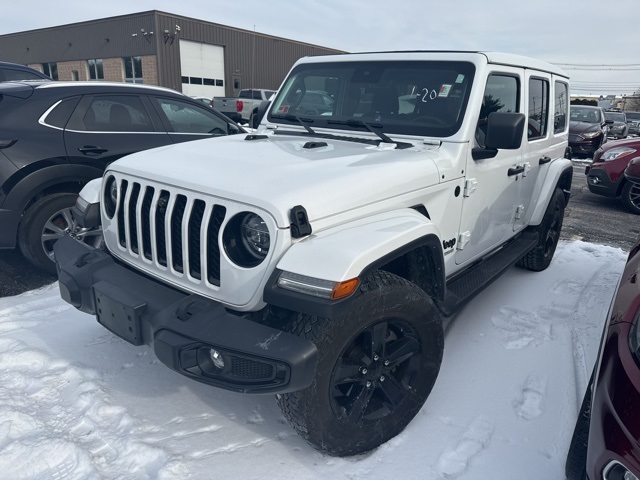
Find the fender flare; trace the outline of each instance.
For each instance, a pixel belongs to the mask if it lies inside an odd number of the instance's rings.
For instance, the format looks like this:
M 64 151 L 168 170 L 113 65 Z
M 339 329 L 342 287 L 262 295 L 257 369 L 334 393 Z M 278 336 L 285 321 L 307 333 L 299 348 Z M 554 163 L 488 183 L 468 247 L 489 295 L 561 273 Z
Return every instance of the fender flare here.
M 396 258 L 422 247 L 430 249 L 434 264 L 434 269 L 440 278 L 435 279 L 437 295 L 444 295 L 445 282 L 444 261 L 439 231 L 429 219 L 415 210 L 407 208 L 383 213 L 337 226 L 314 234 L 291 246 L 281 258 L 265 287 L 264 298 L 266 303 L 291 310 L 328 317 L 333 316 L 348 306 L 350 297 L 335 301 L 305 295 L 280 288 L 277 284 L 280 273 L 285 271 L 305 276 L 338 282 L 365 275 Z
M 568 202 L 573 174 L 573 165 L 570 159 L 559 158 L 549 164 L 547 173 L 541 190 L 533 210 L 532 216 L 529 223 L 530 226 L 537 226 L 541 223 L 549 203 L 556 188 L 561 188 L 565 193 L 566 201 Z
M 11 210 L 22 213 L 26 206 L 35 196 L 53 186 L 70 182 L 74 182 L 85 183 L 92 179 L 102 176 L 103 170 L 92 166 L 71 164 L 64 164 L 45 167 L 27 175 L 23 178 L 13 187 L 3 203 L 3 209 Z M 80 184 L 78 190 L 80 190 Z

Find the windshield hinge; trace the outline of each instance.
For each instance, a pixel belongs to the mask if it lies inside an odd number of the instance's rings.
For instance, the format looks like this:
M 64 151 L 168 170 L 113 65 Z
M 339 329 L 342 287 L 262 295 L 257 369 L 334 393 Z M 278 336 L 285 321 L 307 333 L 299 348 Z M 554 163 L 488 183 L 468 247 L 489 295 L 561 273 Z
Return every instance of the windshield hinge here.
M 473 179 L 468 179 L 465 181 L 464 192 L 464 197 L 469 197 L 476 191 L 478 183 L 476 179 L 472 178 Z
M 469 231 L 467 231 L 459 234 L 458 241 L 456 247 L 457 250 L 463 250 L 466 245 L 470 240 L 471 235 Z

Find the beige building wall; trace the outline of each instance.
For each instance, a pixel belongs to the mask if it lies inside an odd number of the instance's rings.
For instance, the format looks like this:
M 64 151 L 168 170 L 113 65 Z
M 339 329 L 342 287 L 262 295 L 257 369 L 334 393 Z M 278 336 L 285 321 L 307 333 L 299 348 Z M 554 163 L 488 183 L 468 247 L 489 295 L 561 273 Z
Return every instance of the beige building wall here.
M 58 76 L 59 81 L 69 81 L 73 80 L 73 71 L 78 71 L 78 80 L 83 81 L 89 80 L 88 64 L 86 60 L 75 60 L 77 61 L 57 62 Z M 103 73 L 105 81 L 124 82 L 125 78 L 123 57 L 103 59 Z M 155 55 L 141 56 L 143 84 L 158 85 L 158 80 L 157 59 Z M 42 64 L 29 64 L 28 66 L 43 73 Z

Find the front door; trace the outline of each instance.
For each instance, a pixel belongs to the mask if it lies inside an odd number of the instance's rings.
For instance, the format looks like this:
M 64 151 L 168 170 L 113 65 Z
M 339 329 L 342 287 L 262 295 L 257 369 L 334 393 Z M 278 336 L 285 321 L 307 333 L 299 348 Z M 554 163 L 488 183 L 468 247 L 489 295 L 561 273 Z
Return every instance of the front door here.
M 509 150 L 501 149 L 493 158 L 474 160 L 469 152 L 467 163 L 466 180 L 459 238 L 456 247 L 456 264 L 461 264 L 481 256 L 512 236 L 515 217 L 519 202 L 519 175 L 513 173 L 522 163 L 521 150 Z M 475 146 L 483 147 L 488 115 L 493 112 L 523 112 L 522 83 L 524 76 L 524 69 L 501 67 L 490 73 L 487 80 L 476 133 L 475 145 L 470 145 L 470 149 Z

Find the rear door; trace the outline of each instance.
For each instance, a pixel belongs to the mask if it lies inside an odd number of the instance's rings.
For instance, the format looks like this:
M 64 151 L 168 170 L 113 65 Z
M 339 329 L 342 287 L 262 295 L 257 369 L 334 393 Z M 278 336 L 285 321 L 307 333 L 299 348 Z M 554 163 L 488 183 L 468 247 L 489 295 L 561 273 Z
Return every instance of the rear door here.
M 132 94 L 101 94 L 97 95 L 84 95 L 66 126 L 64 134 L 66 151 L 70 160 L 85 163 L 90 163 L 104 169 L 106 165 L 128 154 L 169 144 L 172 140 L 162 126 L 156 114 L 146 106 L 143 96 Z

